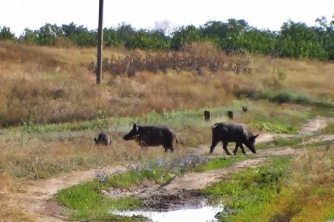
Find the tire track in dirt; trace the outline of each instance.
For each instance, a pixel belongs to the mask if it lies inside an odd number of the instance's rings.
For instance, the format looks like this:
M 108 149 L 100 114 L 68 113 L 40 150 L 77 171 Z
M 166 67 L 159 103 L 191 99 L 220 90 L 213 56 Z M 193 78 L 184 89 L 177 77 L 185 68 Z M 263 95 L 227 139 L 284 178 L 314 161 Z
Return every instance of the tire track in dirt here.
M 48 222 L 55 221 L 55 222 L 66 221 L 65 219 L 52 215 L 54 211 L 54 214 L 58 213 L 60 206 L 54 203 L 47 201 L 60 190 L 77 184 L 91 180 L 95 178 L 96 169 L 86 171 L 79 171 L 71 173 L 61 177 L 38 181 L 31 181 L 26 187 L 26 192 L 19 194 L 11 194 L 6 197 L 8 204 L 25 209 L 32 214 L 38 216 L 38 221 Z M 176 188 L 193 189 L 201 188 L 219 181 L 231 174 L 239 171 L 245 168 L 258 166 L 260 164 L 264 163 L 268 160 L 267 155 L 289 155 L 293 154 L 297 151 L 289 147 L 285 147 L 283 148 L 275 148 L 258 151 L 256 155 L 262 157 L 255 159 L 250 159 L 236 163 L 226 168 L 197 173 L 191 173 L 175 178 L 168 184 L 159 188 L 172 193 Z M 317 117 L 311 120 L 303 126 L 299 133 L 302 135 L 314 135 L 327 126 L 327 122 L 334 121 L 334 119 L 331 119 L 323 117 Z M 258 138 L 256 143 L 272 141 L 274 136 L 277 136 L 277 134 L 262 133 Z M 209 145 L 202 145 L 195 148 L 189 148 L 189 151 L 201 154 L 208 154 Z M 127 170 L 122 166 L 116 166 L 105 169 L 109 173 L 114 173 Z M 216 156 L 221 154 L 225 155 L 224 149 L 215 149 Z M 322 139 L 330 140 L 334 139 L 334 135 L 327 135 Z M 297 135 L 285 135 L 280 135 L 288 137 Z
M 183 175 L 179 177 L 175 177 L 171 182 L 166 185 L 161 187 L 160 189 L 163 189 L 165 193 L 168 192 L 179 189 L 191 190 L 200 189 L 211 185 L 225 179 L 230 175 L 239 171 L 246 168 L 251 168 L 256 167 L 268 161 L 267 156 L 272 155 L 280 156 L 287 155 L 291 155 L 296 153 L 296 150 L 289 147 L 285 147 L 283 148 L 275 148 L 268 150 L 262 150 L 255 154 L 256 156 L 260 156 L 260 158 L 244 160 L 244 161 L 237 162 L 228 167 L 219 169 L 212 170 L 201 172 L 195 172 Z
M 50 179 L 46 180 L 35 181 L 31 181 L 26 187 L 26 193 L 11 194 L 8 199 L 8 203 L 16 207 L 19 207 L 24 209 L 31 213 L 39 216 L 38 221 L 45 222 L 51 222 L 66 221 L 66 220 L 50 215 L 53 211 L 57 215 L 60 207 L 54 203 L 47 201 L 55 194 L 60 190 L 64 189 L 68 187 L 92 180 L 95 176 L 95 172 L 100 169 L 94 169 L 90 170 L 84 171 L 79 171 L 73 172 L 64 176 Z M 104 168 L 107 173 L 111 174 L 124 171 L 127 169 L 122 166 L 113 166 L 115 167 Z

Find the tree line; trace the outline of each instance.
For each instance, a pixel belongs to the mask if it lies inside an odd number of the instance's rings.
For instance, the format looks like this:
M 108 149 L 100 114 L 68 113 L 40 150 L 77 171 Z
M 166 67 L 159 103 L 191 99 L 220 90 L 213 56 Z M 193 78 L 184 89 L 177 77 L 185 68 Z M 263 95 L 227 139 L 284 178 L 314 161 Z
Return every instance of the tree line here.
M 317 18 L 314 26 L 308 26 L 304 23 L 289 20 L 282 25 L 279 31 L 273 31 L 266 29 L 260 29 L 251 26 L 244 20 L 229 19 L 225 22 L 219 21 L 209 21 L 204 24 L 197 27 L 193 25 L 189 25 L 178 27 L 173 27 L 169 21 L 156 22 L 155 28 L 150 29 L 141 29 L 137 30 L 129 24 L 125 23 L 121 23 L 116 27 L 104 28 L 103 35 L 103 40 L 104 46 L 122 46 L 129 49 L 137 48 L 147 50 L 182 50 L 185 43 L 194 42 L 211 42 L 227 53 L 246 53 L 259 54 L 276 57 L 299 58 L 304 58 L 322 60 L 334 60 L 334 14 L 330 22 L 325 17 Z M 7 26 L 0 27 L 0 41 L 7 40 L 11 40 L 23 44 L 30 44 L 42 46 L 56 46 L 60 43 L 83 47 L 92 47 L 97 45 L 97 30 L 88 30 L 85 26 L 79 25 L 72 23 L 59 26 L 47 23 L 38 30 L 33 30 L 26 28 L 18 38 Z

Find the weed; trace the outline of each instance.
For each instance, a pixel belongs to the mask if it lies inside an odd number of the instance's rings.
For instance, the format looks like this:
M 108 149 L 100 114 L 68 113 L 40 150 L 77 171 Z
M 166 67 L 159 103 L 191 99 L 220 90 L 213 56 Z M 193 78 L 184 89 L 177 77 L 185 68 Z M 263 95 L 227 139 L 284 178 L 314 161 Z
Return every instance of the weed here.
M 227 157 L 211 158 L 206 165 L 204 165 L 197 170 L 195 171 L 204 171 L 216 169 L 227 167 L 231 165 L 236 162 L 241 161 L 246 159 L 246 156 L 242 155 L 243 156 L 234 156 L 226 158 Z
M 262 206 L 271 201 L 279 194 L 282 188 L 284 175 L 287 173 L 290 158 L 284 157 L 274 157 L 269 165 L 261 167 L 258 169 L 247 169 L 232 176 L 229 180 L 223 181 L 202 190 L 203 193 L 216 195 L 221 197 L 225 205 L 232 209 L 236 210 L 234 215 L 230 215 L 227 217 L 223 217 L 224 221 L 253 221 L 257 218 L 255 214 L 260 210 Z
M 334 134 L 334 123 L 327 123 L 327 125 L 325 129 L 323 131 L 324 134 Z
M 303 138 L 299 137 L 290 137 L 288 138 L 277 136 L 275 137 L 274 138 L 273 143 L 276 147 L 289 146 L 294 146 L 300 144 L 303 140 Z
M 278 123 L 274 124 L 267 122 L 254 122 L 249 124 L 249 127 L 251 127 L 259 129 L 261 131 L 267 131 L 277 133 L 296 133 L 299 129 L 299 127 L 295 125 L 289 124 L 282 124 Z

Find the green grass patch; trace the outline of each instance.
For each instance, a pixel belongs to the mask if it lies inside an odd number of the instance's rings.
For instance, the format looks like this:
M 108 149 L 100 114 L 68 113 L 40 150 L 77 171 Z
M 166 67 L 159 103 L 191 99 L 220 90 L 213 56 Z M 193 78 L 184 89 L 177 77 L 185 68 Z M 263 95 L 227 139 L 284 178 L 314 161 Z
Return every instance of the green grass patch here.
M 253 122 L 249 124 L 249 127 L 255 128 L 260 130 L 261 131 L 265 131 L 277 133 L 292 134 L 296 133 L 300 128 L 300 126 L 289 123 L 279 123 L 261 122 Z
M 308 95 L 304 93 L 284 89 L 282 90 L 266 90 L 253 93 L 249 95 L 251 98 L 256 99 L 260 99 L 267 100 L 271 102 L 280 103 L 294 103 L 304 105 L 310 105 L 319 107 L 323 107 L 327 108 L 334 107 L 334 101 L 330 99 L 326 98 L 323 99 L 319 98 L 313 98 Z
M 113 215 L 107 212 L 112 209 L 131 209 L 142 205 L 142 201 L 135 197 L 131 197 L 119 198 L 115 199 L 106 197 L 100 193 L 100 182 L 96 180 L 93 181 L 74 186 L 67 189 L 61 190 L 57 195 L 57 200 L 69 209 L 70 215 L 70 219 L 76 219 L 101 220 L 105 220 L 109 219 L 126 221 L 126 218 Z
M 241 106 L 247 104 L 247 101 L 239 100 L 234 100 L 230 105 L 222 107 L 207 107 L 197 110 L 181 110 L 159 113 L 153 111 L 144 115 L 133 117 L 116 116 L 114 117 L 106 117 L 102 111 L 100 116 L 94 120 L 78 122 L 71 122 L 55 124 L 49 124 L 46 122 L 39 119 L 38 116 L 32 118 L 28 120 L 23 120 L 23 127 L 8 128 L 13 131 L 22 131 L 26 133 L 32 133 L 63 132 L 74 131 L 97 130 L 107 130 L 126 131 L 133 123 L 159 125 L 167 125 L 182 130 L 186 129 L 190 126 L 209 127 L 214 123 L 204 121 L 204 110 L 210 110 L 212 120 L 213 119 L 218 118 L 222 120 L 227 120 L 226 115 L 227 111 L 231 110 L 237 113 L 237 118 L 244 121 L 246 123 L 252 123 L 254 127 L 266 129 L 266 128 L 270 123 L 268 130 L 271 130 L 279 132 L 286 131 L 293 131 L 295 126 L 306 118 L 304 114 L 299 112 L 290 110 L 277 113 L 273 117 L 270 115 L 270 110 L 276 110 L 276 105 L 263 101 L 252 102 L 255 104 L 248 104 L 250 111 L 246 113 L 242 113 Z
M 302 143 L 305 138 L 308 138 L 305 136 L 301 137 L 293 136 L 288 137 L 278 136 L 274 136 L 273 141 L 266 142 L 264 143 L 260 143 L 256 144 L 256 149 L 258 150 L 269 149 L 267 148 L 282 147 L 287 146 L 294 147 L 298 146 Z
M 246 156 L 242 154 L 242 155 L 233 156 L 227 157 L 211 158 L 207 164 L 197 169 L 196 171 L 205 171 L 217 169 L 228 167 L 237 162 L 242 161 L 248 158 L 249 160 L 249 156 Z
M 290 137 L 286 138 L 288 137 L 275 136 L 273 142 L 274 146 L 278 147 L 289 146 L 295 146 L 301 143 L 302 143 L 303 139 L 302 137 Z
M 312 107 L 312 108 L 309 112 L 309 116 L 313 118 L 317 116 L 321 116 L 334 118 L 334 113 L 332 108 L 320 107 Z
M 282 188 L 283 179 L 287 175 L 290 158 L 288 157 L 272 157 L 270 164 L 259 168 L 251 169 L 247 169 L 241 172 L 231 176 L 228 180 L 225 180 L 202 190 L 203 193 L 215 195 L 219 200 L 220 198 L 225 205 L 234 210 L 234 214 L 227 216 L 223 214 L 222 215 L 221 221 L 254 221 L 263 210 L 264 206 L 278 196 Z
M 334 134 L 334 123 L 327 123 L 327 125 L 325 129 L 323 130 L 323 134 Z

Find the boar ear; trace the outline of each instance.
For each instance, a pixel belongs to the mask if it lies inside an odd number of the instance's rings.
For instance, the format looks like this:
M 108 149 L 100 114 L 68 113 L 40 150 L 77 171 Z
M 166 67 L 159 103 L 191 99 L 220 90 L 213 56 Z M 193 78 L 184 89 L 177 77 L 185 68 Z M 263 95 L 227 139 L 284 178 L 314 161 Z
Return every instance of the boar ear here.
M 252 137 L 254 138 L 254 139 L 260 135 L 258 134 Z
M 133 129 L 136 131 L 138 131 L 138 127 L 136 123 L 133 124 Z

